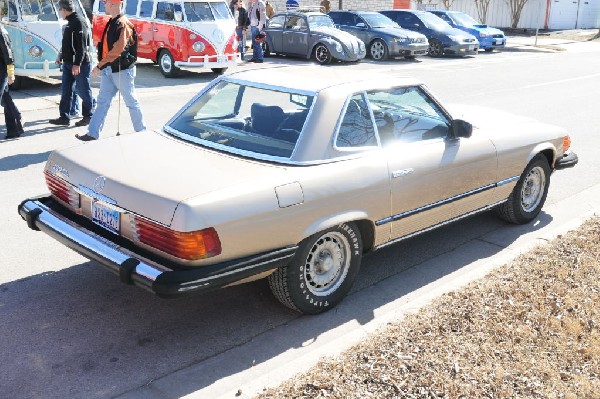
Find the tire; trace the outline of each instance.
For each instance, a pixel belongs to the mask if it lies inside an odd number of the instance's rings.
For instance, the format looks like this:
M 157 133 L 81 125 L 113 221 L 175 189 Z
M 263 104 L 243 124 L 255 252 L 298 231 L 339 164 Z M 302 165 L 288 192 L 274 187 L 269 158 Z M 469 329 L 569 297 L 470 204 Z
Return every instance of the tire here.
M 317 63 L 321 64 L 322 65 L 329 64 L 332 60 L 332 56 L 330 52 L 327 47 L 324 44 L 320 43 L 315 48 L 314 53 L 314 57 Z
M 406 59 L 409 60 L 415 60 L 416 58 L 416 56 L 414 55 L 408 55 L 403 57 Z
M 497 209 L 499 216 L 506 221 L 515 224 L 525 224 L 535 219 L 541 210 L 545 202 L 547 195 L 550 182 L 551 170 L 547 160 L 543 155 L 539 154 L 531 160 L 524 171 L 508 199 L 505 203 L 501 204 Z
M 433 57 L 439 57 L 443 56 L 443 47 L 441 42 L 435 39 L 431 39 L 429 42 L 429 55 Z
M 268 277 L 270 288 L 276 298 L 284 305 L 303 314 L 319 314 L 336 306 L 348 293 L 359 271 L 363 247 L 360 232 L 353 223 L 346 223 L 320 232 L 304 240 L 290 263 L 286 266 L 278 269 Z
M 385 42 L 380 39 L 375 39 L 369 47 L 369 54 L 373 60 L 378 61 L 385 61 L 388 57 L 388 48 Z
M 224 68 L 211 68 L 212 72 L 218 75 L 222 75 L 228 68 L 226 67 L 222 67 Z
M 272 54 L 271 53 L 270 49 L 266 40 L 261 44 L 263 48 L 263 55 L 264 57 L 268 57 Z
M 492 48 L 491 48 L 484 49 L 486 50 L 484 51 L 489 53 L 494 51 L 494 49 Z
M 166 78 L 172 78 L 178 76 L 180 70 L 174 64 L 174 58 L 168 50 L 164 49 L 159 53 L 157 62 L 161 72 Z

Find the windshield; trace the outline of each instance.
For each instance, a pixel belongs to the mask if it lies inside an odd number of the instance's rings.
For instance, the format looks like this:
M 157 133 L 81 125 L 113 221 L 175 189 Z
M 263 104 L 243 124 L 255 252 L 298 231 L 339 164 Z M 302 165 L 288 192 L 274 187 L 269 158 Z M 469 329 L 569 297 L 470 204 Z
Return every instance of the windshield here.
M 469 26 L 480 25 L 480 23 L 469 15 L 462 13 L 452 13 L 448 15 L 455 21 L 457 25 L 469 27 Z
M 189 22 L 212 21 L 232 18 L 226 2 L 184 2 L 184 9 L 188 23 Z
M 419 13 L 418 16 L 424 24 L 425 24 L 427 28 L 437 30 L 443 30 L 451 28 L 449 24 L 437 16 L 431 13 L 425 12 L 427 13 Z
M 398 24 L 387 17 L 381 14 L 376 13 L 374 14 L 361 14 L 360 16 L 368 23 L 370 27 L 375 28 L 394 27 L 398 27 Z
M 58 21 L 57 9 L 51 0 L 22 0 L 20 3 L 22 18 L 25 21 L 31 22 L 34 21 Z
M 242 151 L 244 155 L 255 155 L 284 158 L 290 158 L 303 127 L 314 98 L 312 96 L 250 86 L 223 80 L 194 100 L 188 108 L 168 125 L 165 130 L 190 141 L 221 149 L 230 150 L 235 153 Z
M 330 17 L 325 15 L 312 15 L 308 17 L 308 20 L 309 26 L 312 30 L 312 28 L 321 27 L 334 27 L 334 24 Z

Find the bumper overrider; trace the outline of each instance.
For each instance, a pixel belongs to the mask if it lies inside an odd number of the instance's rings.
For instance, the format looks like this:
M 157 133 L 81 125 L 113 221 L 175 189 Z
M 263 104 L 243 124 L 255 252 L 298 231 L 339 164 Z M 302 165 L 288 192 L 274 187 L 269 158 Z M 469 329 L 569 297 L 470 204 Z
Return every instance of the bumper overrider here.
M 73 250 L 92 260 L 96 261 L 118 275 L 122 283 L 137 285 L 164 298 L 176 297 L 209 291 L 227 286 L 286 265 L 295 254 L 297 245 L 220 263 L 192 268 L 183 268 L 167 260 L 136 247 L 128 241 L 103 229 L 90 221 L 67 210 L 50 196 L 43 196 L 23 201 L 18 208 L 18 212 L 31 229 L 42 231 Z
M 560 170 L 573 167 L 578 163 L 578 156 L 573 152 L 569 151 L 569 152 L 563 154 L 563 156 L 557 160 L 556 160 L 554 169 L 556 170 Z

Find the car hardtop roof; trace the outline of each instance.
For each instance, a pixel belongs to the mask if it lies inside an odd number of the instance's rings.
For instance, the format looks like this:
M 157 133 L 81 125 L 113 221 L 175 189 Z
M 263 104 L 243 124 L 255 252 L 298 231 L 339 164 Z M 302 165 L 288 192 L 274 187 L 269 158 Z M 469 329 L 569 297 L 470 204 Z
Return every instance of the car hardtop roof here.
M 297 15 L 301 16 L 312 15 L 324 15 L 326 16 L 327 14 L 317 11 L 311 10 L 313 11 L 306 11 L 290 10 L 288 11 L 284 11 L 276 14 L 274 17 L 280 15 Z
M 417 10 L 409 9 L 390 9 L 386 10 L 381 10 L 384 12 L 405 12 L 415 14 L 421 14 L 428 13 L 428 11 Z
M 422 84 L 420 80 L 410 77 L 391 77 L 386 74 L 369 73 L 363 77 L 357 76 L 356 72 L 344 71 L 326 72 L 322 66 L 289 66 L 291 67 L 263 68 L 250 69 L 225 75 L 223 79 L 234 81 L 251 83 L 273 88 L 283 88 L 295 92 L 316 94 L 322 90 L 337 87 L 341 89 L 345 86 L 352 87 L 352 90 L 368 90 L 375 87 L 413 86 Z

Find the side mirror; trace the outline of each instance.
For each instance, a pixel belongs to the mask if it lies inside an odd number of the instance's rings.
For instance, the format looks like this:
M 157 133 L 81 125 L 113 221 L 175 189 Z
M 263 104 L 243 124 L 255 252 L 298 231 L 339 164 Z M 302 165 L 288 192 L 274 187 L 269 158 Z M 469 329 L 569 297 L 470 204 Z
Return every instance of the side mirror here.
M 182 22 L 183 20 L 183 15 L 182 11 L 175 11 L 174 14 L 174 18 L 176 22 Z
M 472 124 L 466 121 L 457 119 L 451 121 L 451 128 L 452 134 L 454 138 L 461 138 L 459 137 L 467 138 L 471 137 L 473 128 Z
M 365 23 L 359 22 L 361 23 L 357 23 L 356 26 L 357 27 L 363 29 L 367 28 L 366 27 Z

